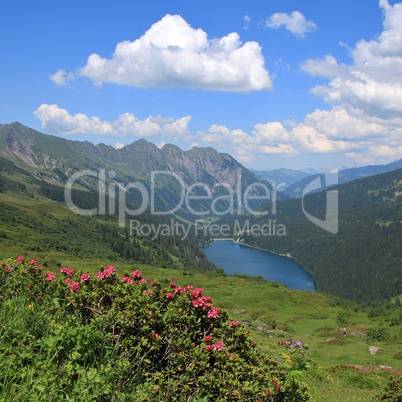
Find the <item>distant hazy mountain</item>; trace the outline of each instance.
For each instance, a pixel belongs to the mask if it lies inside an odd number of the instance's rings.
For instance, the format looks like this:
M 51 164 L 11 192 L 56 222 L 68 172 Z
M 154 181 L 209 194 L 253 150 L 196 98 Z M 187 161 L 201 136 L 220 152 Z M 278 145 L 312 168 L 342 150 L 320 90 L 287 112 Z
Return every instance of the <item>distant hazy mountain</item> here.
M 282 168 L 278 169 L 270 170 L 253 170 L 253 172 L 262 178 L 266 180 L 271 181 L 278 185 L 282 183 L 287 187 L 299 181 L 304 178 L 309 176 L 316 171 L 310 169 L 307 171 L 301 170 L 297 170 Z
M 192 185 L 191 195 L 208 195 L 205 186 L 210 189 L 213 199 L 229 194 L 228 185 L 231 189 L 235 208 L 237 208 L 237 196 L 243 196 L 248 186 L 258 182 L 270 188 L 270 184 L 243 166 L 228 154 L 220 153 L 212 148 L 201 148 L 195 147 L 186 152 L 175 146 L 169 144 L 160 149 L 156 145 L 141 139 L 121 149 L 117 149 L 104 144 L 95 145 L 89 142 L 72 141 L 44 134 L 16 122 L 11 124 L 0 125 L 0 157 L 10 161 L 37 179 L 59 186 L 64 186 L 68 177 L 76 172 L 86 170 L 97 171 L 104 168 L 106 175 L 106 183 L 115 182 L 125 185 L 134 182 L 142 183 L 150 194 L 151 186 L 155 189 L 155 206 L 158 211 L 167 211 L 180 204 L 183 195 Z M 80 178 L 76 183 L 85 188 L 98 190 L 99 184 L 96 178 L 86 176 Z M 210 200 L 192 201 L 191 206 L 195 211 L 206 211 L 211 204 Z M 261 189 L 255 186 L 249 195 L 256 196 L 265 194 Z M 223 200 L 216 204 L 223 210 L 227 210 L 228 200 Z M 187 217 L 189 212 L 180 207 L 177 213 Z M 165 172 L 156 174 L 151 184 L 151 172 Z M 114 178 L 109 178 L 109 172 L 114 172 Z M 194 186 L 195 182 L 202 184 Z M 253 207 L 259 206 L 253 203 Z
M 383 165 L 371 165 L 340 170 L 339 173 L 338 180 L 339 184 L 347 183 L 354 180 L 360 179 L 382 173 L 388 172 L 402 168 L 402 158 L 391 163 Z M 327 186 L 324 173 L 317 173 L 312 175 L 305 177 L 300 180 L 295 182 L 287 187 L 283 192 L 284 193 L 291 198 L 301 197 L 303 190 L 311 183 L 319 177 L 321 181 L 321 188 L 317 189 L 316 191 L 326 190 Z

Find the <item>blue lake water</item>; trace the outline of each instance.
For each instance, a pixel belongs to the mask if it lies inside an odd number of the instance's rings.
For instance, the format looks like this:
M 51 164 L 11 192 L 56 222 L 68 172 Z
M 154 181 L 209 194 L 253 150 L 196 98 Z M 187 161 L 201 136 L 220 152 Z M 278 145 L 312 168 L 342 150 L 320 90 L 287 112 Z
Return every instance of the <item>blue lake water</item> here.
M 281 256 L 235 243 L 231 241 L 223 240 L 215 240 L 212 244 L 205 248 L 204 251 L 209 261 L 221 268 L 228 274 L 246 274 L 252 276 L 261 276 L 265 279 L 283 283 L 290 289 L 315 291 L 315 287 L 313 277 L 299 264 L 290 258 Z

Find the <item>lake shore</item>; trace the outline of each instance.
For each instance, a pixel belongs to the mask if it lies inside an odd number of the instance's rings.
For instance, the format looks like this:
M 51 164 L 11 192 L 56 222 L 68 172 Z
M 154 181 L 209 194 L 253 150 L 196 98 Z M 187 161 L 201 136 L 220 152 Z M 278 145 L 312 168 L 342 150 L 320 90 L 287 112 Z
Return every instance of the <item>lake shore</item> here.
M 254 276 L 261 276 L 268 280 L 283 283 L 291 289 L 295 289 L 312 291 L 316 291 L 316 284 L 313 275 L 289 255 L 282 255 L 241 242 L 237 242 L 233 238 L 227 239 L 219 238 L 214 240 L 204 251 L 209 261 L 225 271 L 228 275 L 237 274 L 244 274 Z M 236 249 L 232 247 L 233 245 L 244 246 L 244 250 L 248 249 L 250 252 L 241 251 L 242 247 Z M 253 250 L 261 254 L 256 254 L 250 251 Z

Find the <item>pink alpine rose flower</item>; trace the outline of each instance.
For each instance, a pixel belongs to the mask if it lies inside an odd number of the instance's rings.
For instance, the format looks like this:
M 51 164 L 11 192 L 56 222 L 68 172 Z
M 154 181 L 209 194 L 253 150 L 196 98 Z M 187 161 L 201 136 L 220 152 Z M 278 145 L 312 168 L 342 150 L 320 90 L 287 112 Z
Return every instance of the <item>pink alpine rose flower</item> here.
M 80 290 L 80 286 L 79 282 L 72 282 L 69 286 L 69 290 L 72 292 L 78 292 Z
M 57 279 L 56 275 L 51 272 L 47 271 L 45 275 L 46 275 L 46 280 L 49 281 L 57 280 Z
M 81 281 L 84 282 L 88 281 L 92 279 L 90 274 L 86 273 L 85 273 L 81 275 L 80 278 Z
M 204 339 L 205 343 L 210 343 L 212 340 L 212 335 L 207 335 L 203 337 L 205 338 Z
M 66 275 L 70 276 L 74 276 L 75 272 L 75 269 L 63 267 L 61 269 L 60 267 L 60 272 Z
M 225 346 L 224 342 L 216 342 L 212 345 L 214 350 L 221 351 L 223 350 Z
M 215 307 L 216 308 L 212 308 L 209 312 L 208 310 L 207 316 L 208 318 L 212 318 L 216 319 L 220 313 L 220 309 Z
M 142 274 L 141 271 L 137 270 L 135 270 L 132 272 L 132 276 L 137 279 L 141 278 Z
M 134 284 L 134 280 L 131 278 L 127 276 L 124 276 L 121 278 L 122 282 L 129 284 Z

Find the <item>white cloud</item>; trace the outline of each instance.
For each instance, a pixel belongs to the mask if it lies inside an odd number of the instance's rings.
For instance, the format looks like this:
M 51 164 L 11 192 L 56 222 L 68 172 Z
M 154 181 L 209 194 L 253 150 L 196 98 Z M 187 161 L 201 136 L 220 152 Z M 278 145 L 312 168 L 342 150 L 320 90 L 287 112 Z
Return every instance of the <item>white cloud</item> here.
M 354 159 L 358 164 L 371 163 L 384 163 L 402 157 L 402 2 L 391 6 L 387 0 L 380 0 L 379 4 L 384 16 L 383 29 L 381 33 L 371 40 L 360 39 L 353 47 L 347 47 L 352 61 L 348 64 L 341 64 L 330 54 L 321 59 L 308 60 L 301 65 L 301 69 L 311 75 L 329 79 L 328 83 L 314 87 L 312 92 L 326 101 L 333 108 L 329 111 L 317 110 L 306 116 L 304 123 L 326 137 L 338 149 L 344 149 L 347 156 Z
M 349 113 L 345 108 L 335 107 L 330 110 L 317 110 L 307 115 L 301 124 L 294 121 L 288 121 L 283 124 L 279 122 L 271 122 L 254 125 L 254 129 L 249 133 L 239 129 L 232 130 L 225 126 L 213 124 L 207 132 L 198 132 L 197 137 L 201 143 L 213 146 L 232 146 L 239 161 L 250 162 L 256 157 L 261 157 L 265 155 L 279 155 L 288 156 L 302 154 L 337 154 L 344 153 L 360 164 L 363 160 L 374 161 L 376 156 L 388 156 L 388 161 L 402 154 L 402 122 L 398 129 L 393 125 L 388 126 L 382 121 L 375 119 L 371 121 Z M 378 145 L 387 141 L 387 148 Z
M 346 156 L 351 158 L 359 165 L 367 165 L 373 163 L 373 158 L 367 155 L 363 155 L 360 153 L 354 152 L 353 152 L 346 153 Z
M 304 122 L 307 126 L 311 126 L 317 129 L 317 131 L 325 135 L 329 138 L 338 140 L 353 141 L 366 138 L 384 138 L 384 127 L 378 124 L 360 119 L 350 114 L 344 109 L 340 107 L 335 107 L 329 111 L 325 110 L 316 110 L 312 113 L 306 116 Z
M 274 29 L 277 29 L 283 26 L 294 35 L 298 37 L 304 37 L 305 33 L 312 32 L 318 28 L 315 23 L 311 21 L 306 19 L 304 15 L 298 11 L 294 11 L 290 14 L 282 13 L 276 13 L 272 15 L 267 19 L 266 23 L 266 27 Z
M 363 39 L 357 42 L 354 48 L 349 50 L 353 62 L 349 65 L 339 65 L 334 57 L 328 55 L 322 60 L 308 60 L 300 67 L 310 74 L 332 79 L 327 85 L 316 86 L 312 91 L 331 105 L 339 105 L 349 110 L 360 110 L 368 116 L 375 116 L 385 120 L 400 116 L 402 108 L 402 2 L 390 7 L 388 0 L 380 0 L 380 5 L 384 14 L 383 32 L 374 39 L 367 41 Z
M 99 117 L 89 117 L 84 114 L 80 113 L 73 116 L 69 114 L 67 110 L 59 107 L 55 104 L 50 105 L 46 104 L 42 104 L 33 113 L 41 122 L 42 128 L 50 132 L 57 134 L 99 134 L 103 135 L 108 134 L 114 134 L 115 131 L 111 123 L 107 122 L 102 122 Z
M 331 78 L 336 76 L 342 73 L 344 66 L 340 66 L 335 58 L 331 55 L 327 55 L 324 59 L 320 60 L 316 60 L 312 59 L 308 60 L 301 65 L 301 69 L 306 72 L 314 76 L 318 76 L 327 78 Z
M 155 138 L 165 136 L 176 139 L 186 139 L 189 135 L 188 125 L 191 120 L 191 116 L 187 116 L 177 119 L 169 118 L 165 119 L 160 116 L 150 116 L 143 120 L 129 113 L 120 114 L 117 119 L 113 121 L 103 121 L 98 117 L 94 116 L 90 117 L 81 113 L 72 116 L 66 109 L 61 108 L 55 104 L 50 105 L 46 104 L 42 104 L 34 111 L 34 115 L 40 120 L 43 129 L 54 134 L 65 134 L 63 135 L 76 134 L 111 135 L 120 136 L 132 135 L 138 137 L 150 137 Z
M 395 147 L 391 147 L 387 145 L 378 145 L 380 146 L 375 146 L 370 149 L 372 155 L 376 156 L 380 156 L 391 157 L 392 159 L 396 158 L 400 158 L 402 155 L 402 146 Z
M 116 142 L 115 147 L 117 149 L 122 149 L 125 145 L 125 144 L 120 142 Z
M 242 43 L 238 34 L 234 32 L 217 39 L 208 39 L 207 33 L 200 29 L 192 28 L 180 15 L 167 15 L 156 23 L 142 36 L 132 42 L 126 41 L 118 43 L 111 58 L 105 58 L 95 53 L 90 55 L 85 66 L 77 70 L 75 75 L 89 78 L 97 85 L 112 83 L 134 87 L 178 87 L 237 92 L 246 92 L 272 89 L 272 83 L 269 74 L 264 65 L 265 61 L 258 43 L 253 41 Z M 53 81 L 62 85 L 71 76 L 62 69 L 53 75 Z
M 57 72 L 49 76 L 49 77 L 56 85 L 61 86 L 69 86 L 69 82 L 73 80 L 75 78 L 75 74 L 70 72 L 68 73 L 63 69 L 59 69 Z
M 250 21 L 251 23 L 252 19 L 250 16 L 246 15 L 243 18 L 244 26 L 242 27 L 246 30 L 248 30 L 250 26 Z

